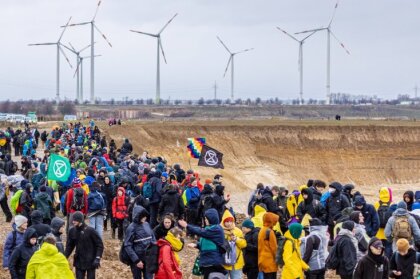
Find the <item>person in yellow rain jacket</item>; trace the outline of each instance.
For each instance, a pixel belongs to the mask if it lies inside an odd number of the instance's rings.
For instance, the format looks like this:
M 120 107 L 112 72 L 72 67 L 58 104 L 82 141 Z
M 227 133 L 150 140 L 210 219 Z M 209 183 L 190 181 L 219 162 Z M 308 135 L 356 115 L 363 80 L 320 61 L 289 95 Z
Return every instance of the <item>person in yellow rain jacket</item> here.
M 26 279 L 74 279 L 74 275 L 70 268 L 69 263 L 66 258 L 63 254 L 59 252 L 55 244 L 56 239 L 53 234 L 48 234 L 45 238 L 40 250 L 36 251 L 31 258 L 28 264 L 26 274 Z
M 289 230 L 285 234 L 286 240 L 284 244 L 283 256 L 284 264 L 281 276 L 282 279 L 288 279 L 305 278 L 304 271 L 308 270 L 309 266 L 302 260 L 300 249 L 300 245 L 301 243 L 300 238 L 302 234 L 303 229 L 302 225 L 298 223 L 294 223 L 289 226 Z
M 264 208 L 264 205 L 259 204 L 255 206 L 254 211 L 255 214 L 253 218 L 251 218 L 251 220 L 256 228 L 260 228 L 260 230 L 263 226 L 263 218 L 264 214 L 268 211 Z M 274 225 L 273 229 L 274 231 L 279 233 L 282 234 L 282 232 L 280 228 L 279 222 L 278 222 Z
M 243 235 L 242 229 L 236 228 L 234 218 L 229 210 L 225 210 L 225 211 L 222 217 L 221 225 L 224 230 L 225 239 L 230 243 L 235 244 L 236 251 L 235 255 L 237 259 L 233 265 L 222 265 L 227 270 L 229 278 L 234 279 L 242 279 L 243 275 L 242 269 L 245 263 L 244 261 L 242 249 L 246 248 L 247 243 Z
M 286 204 L 287 209 L 289 217 L 290 218 L 288 222 L 289 224 L 294 223 L 298 221 L 297 212 L 297 208 L 299 204 L 303 201 L 303 197 L 301 193 L 301 191 L 308 187 L 305 185 L 301 185 L 299 188 L 299 192 L 298 190 L 294 190 L 288 198 Z
M 377 231 L 376 237 L 382 241 L 383 245 L 385 248 L 385 255 L 390 259 L 392 255 L 392 243 L 388 241 L 385 235 L 384 231 L 387 220 L 382 220 L 381 222 L 381 219 L 387 219 L 392 216 L 392 212 L 390 208 L 392 204 L 392 191 L 390 188 L 386 187 L 382 187 L 379 192 L 379 199 L 374 205 L 375 209 L 378 213 L 380 221 L 380 226 L 378 232 Z M 388 211 L 384 214 L 381 212 L 384 211 L 384 213 L 386 209 Z M 378 209 L 382 206 L 381 210 Z M 383 217 L 380 216 L 382 215 Z
M 82 185 L 81 187 L 83 188 L 87 195 L 91 192 L 90 191 L 89 186 L 85 183 L 86 175 L 82 174 L 79 177 L 80 181 L 81 179 Z

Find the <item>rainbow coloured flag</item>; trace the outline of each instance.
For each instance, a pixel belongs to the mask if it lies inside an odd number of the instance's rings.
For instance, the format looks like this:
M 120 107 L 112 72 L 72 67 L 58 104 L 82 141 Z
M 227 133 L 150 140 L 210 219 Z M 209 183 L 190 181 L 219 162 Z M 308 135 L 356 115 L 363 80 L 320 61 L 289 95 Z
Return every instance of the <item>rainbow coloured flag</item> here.
M 204 138 L 188 138 L 188 142 L 187 149 L 190 156 L 191 157 L 196 159 L 200 158 L 201 151 L 204 144 L 206 144 L 206 139 Z

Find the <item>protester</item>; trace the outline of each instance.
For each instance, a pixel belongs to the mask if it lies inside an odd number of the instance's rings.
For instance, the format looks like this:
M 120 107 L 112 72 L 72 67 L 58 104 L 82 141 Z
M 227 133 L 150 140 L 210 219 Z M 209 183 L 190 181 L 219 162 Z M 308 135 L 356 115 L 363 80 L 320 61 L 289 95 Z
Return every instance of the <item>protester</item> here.
M 10 274 L 12 279 L 25 279 L 26 271 L 27 266 L 30 259 L 35 251 L 35 246 L 37 242 L 37 238 L 38 236 L 34 228 L 28 228 L 25 232 L 23 238 L 24 238 L 23 243 L 16 247 L 10 257 L 9 262 L 9 268 Z
M 319 201 L 320 201 L 324 191 L 326 187 L 326 183 L 324 181 L 318 180 L 316 180 L 312 183 L 314 184 L 310 187 L 308 189 L 312 191 L 313 198 Z
M 412 211 L 412 206 L 414 202 L 414 192 L 410 190 L 408 191 L 406 191 L 403 195 L 403 199 L 407 206 L 407 210 L 410 211 Z
M 118 230 L 118 238 L 121 242 L 122 241 L 124 237 L 124 232 L 123 228 L 124 220 L 128 218 L 128 212 L 129 198 L 130 197 L 126 196 L 126 192 L 124 188 L 123 187 L 119 187 L 117 192 L 117 196 L 114 199 L 112 205 L 112 214 L 115 221 L 115 224 Z M 115 235 L 115 228 L 113 228 L 113 235 Z
M 113 197 L 114 189 L 114 185 L 109 176 L 105 176 L 104 179 L 104 183 L 101 187 L 101 192 L 105 194 L 106 208 L 106 219 L 104 219 L 104 231 L 108 231 L 108 220 L 111 228 L 112 218 L 112 203 L 114 196 Z
M 277 240 L 276 236 L 273 230 L 273 228 L 279 220 L 279 216 L 276 214 L 270 212 L 266 212 L 263 217 L 263 226 L 260 231 L 258 235 L 258 265 L 259 271 L 263 273 L 264 279 L 277 279 L 277 270 L 278 268 L 276 262 Z
M 379 228 L 376 237 L 381 240 L 385 248 L 385 254 L 390 260 L 392 253 L 392 242 L 389 242 L 386 237 L 384 232 L 387 222 L 392 215 L 391 209 L 392 201 L 392 192 L 390 188 L 386 187 L 382 187 L 379 192 L 379 199 L 374 205 L 375 208 L 378 214 L 379 220 Z
M 159 257 L 158 262 L 161 263 L 155 276 L 153 277 L 156 279 L 182 279 L 182 272 L 180 268 L 180 259 L 178 254 L 183 248 L 182 230 L 177 227 L 174 228 L 172 228 L 164 238 L 158 240 L 157 244 L 159 248 Z
M 158 240 L 162 238 L 165 238 L 168 233 L 175 225 L 175 220 L 173 215 L 172 214 L 168 214 L 164 216 L 161 223 L 153 229 L 154 235 L 155 233 L 155 238 Z
M 161 199 L 162 184 L 161 177 L 161 172 L 157 169 L 155 172 L 148 182 L 150 183 L 152 190 L 152 196 L 150 200 L 149 199 L 150 219 L 150 226 L 154 228 L 157 224 L 158 212 L 159 206 Z
M 7 270 L 9 267 L 9 260 L 12 253 L 17 246 L 24 242 L 24 232 L 26 231 L 28 223 L 28 219 L 25 217 L 21 215 L 16 215 L 14 218 L 14 222 L 12 226 L 13 230 L 7 234 L 6 239 L 4 243 L 3 250 L 3 268 Z
M 367 203 L 362 195 L 359 195 L 354 198 L 354 209 L 359 211 L 363 214 L 364 220 L 363 226 L 364 224 L 366 231 L 366 232 L 369 237 L 372 237 L 376 235 L 378 231 L 380 223 L 379 221 L 379 217 L 373 205 Z
M 366 232 L 364 224 L 364 218 L 363 214 L 359 211 L 353 211 L 350 216 L 350 220 L 354 222 L 355 223 L 354 234 L 355 238 L 356 238 L 358 243 L 357 260 L 359 261 L 368 251 L 368 246 L 370 239 Z
M 200 223 L 200 219 L 198 215 L 198 210 L 200 199 L 200 193 L 199 189 L 197 185 L 197 180 L 193 177 L 192 177 L 189 182 L 185 191 L 185 203 L 187 208 L 186 209 L 186 219 L 189 224 L 194 225 L 199 225 Z
M 339 182 L 334 182 L 329 185 L 329 190 L 330 196 L 328 197 L 326 202 L 327 220 L 328 228 L 329 226 L 330 239 L 333 239 L 334 235 L 333 231 L 335 226 L 334 222 L 334 218 L 338 215 L 339 215 L 342 210 L 347 207 L 350 207 L 350 203 L 346 196 L 342 194 L 342 186 Z
M 51 233 L 51 229 L 49 225 L 43 223 L 43 214 L 42 212 L 38 210 L 34 210 L 31 214 L 31 218 L 32 224 L 29 228 L 34 228 L 39 238 L 41 239 L 47 235 L 49 233 Z
M 412 248 L 407 240 L 401 237 L 396 243 L 396 250 L 393 254 L 390 261 L 390 277 L 394 278 L 405 279 L 409 279 L 413 278 L 414 263 L 420 264 L 420 259 L 417 255 L 415 250 Z
M 60 253 L 64 254 L 64 245 L 62 241 L 62 235 L 64 234 L 65 230 L 65 221 L 58 217 L 54 217 L 51 222 L 51 231 L 55 238 L 55 244 L 57 248 Z
M 218 175 L 216 175 L 213 184 L 216 185 L 215 188 L 213 195 L 211 196 L 211 200 L 207 206 L 208 208 L 212 208 L 216 209 L 219 215 L 219 220 L 220 220 L 226 208 L 226 204 L 230 201 L 230 194 L 225 195 L 224 190 L 225 192 L 225 186 L 222 185 L 222 176 Z
M 316 218 L 320 220 L 325 224 L 326 220 L 327 213 L 325 209 L 319 200 L 313 198 L 313 196 L 312 191 L 308 188 L 304 189 L 303 189 L 301 193 L 303 198 L 303 202 L 300 203 L 297 208 L 297 216 L 300 222 L 305 218 L 303 217 L 307 214 L 312 218 Z
M 159 205 L 158 214 L 161 218 L 166 215 L 169 214 L 173 214 L 176 220 L 177 219 L 183 219 L 184 217 L 184 211 L 185 209 L 183 201 L 181 196 L 177 190 L 176 190 L 174 185 L 170 184 L 168 185 L 167 185 L 165 193 L 162 195 L 162 199 Z
M 75 178 L 72 183 L 73 187 L 67 191 L 66 196 L 66 202 L 65 207 L 66 205 L 67 219 L 67 232 L 69 226 L 72 222 L 72 217 L 74 213 L 78 211 L 82 212 L 85 216 L 88 212 L 88 207 L 87 194 L 82 188 L 82 183 L 79 178 Z
M 42 212 L 43 216 L 43 223 L 46 224 L 50 224 L 52 218 L 53 206 L 51 196 L 46 192 L 47 190 L 46 186 L 41 186 L 40 189 L 40 193 L 36 194 L 34 202 L 35 208 L 41 212 Z
M 364 256 L 358 263 L 354 272 L 353 279 L 369 279 L 373 278 L 378 279 L 385 279 L 389 278 L 389 263 L 388 259 L 384 254 L 384 247 L 381 240 L 375 237 L 373 237 L 369 242 L 367 255 Z
M 303 229 L 302 225 L 298 223 L 294 223 L 289 226 L 289 230 L 285 234 L 285 238 L 287 239 L 284 244 L 284 248 L 283 255 L 284 265 L 282 271 L 282 279 L 293 278 L 304 278 L 304 272 L 310 269 L 304 260 L 303 262 L 301 255 L 300 246 L 300 240 L 302 233 Z
M 243 272 L 247 277 L 249 279 L 258 279 L 259 272 L 258 265 L 258 235 L 261 228 L 255 228 L 254 223 L 250 219 L 246 219 L 242 224 L 242 231 L 244 235 L 246 242 L 246 246 L 243 252 L 244 263 Z
M 74 250 L 75 250 L 73 265 L 76 269 L 76 279 L 84 279 L 86 274 L 88 279 L 94 279 L 96 269 L 100 267 L 100 262 L 104 248 L 102 240 L 95 230 L 84 223 L 84 216 L 82 212 L 76 211 L 73 215 L 72 221 L 73 227 L 69 230 L 68 237 L 66 244 L 65 255 L 68 259 Z
M 103 234 L 103 228 L 104 218 L 106 215 L 106 209 L 107 207 L 105 199 L 106 199 L 105 195 L 100 191 L 100 184 L 96 181 L 92 183 L 91 191 L 88 195 L 88 210 L 89 226 L 95 229 L 101 238 Z

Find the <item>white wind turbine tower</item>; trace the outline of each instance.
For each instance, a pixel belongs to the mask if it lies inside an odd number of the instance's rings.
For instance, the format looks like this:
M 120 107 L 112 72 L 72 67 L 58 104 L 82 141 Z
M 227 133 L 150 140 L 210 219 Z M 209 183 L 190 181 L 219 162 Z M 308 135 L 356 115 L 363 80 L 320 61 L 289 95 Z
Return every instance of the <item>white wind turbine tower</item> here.
M 95 102 L 94 83 L 94 62 L 96 55 L 95 57 L 94 46 L 94 38 L 95 28 L 108 44 L 111 48 L 112 47 L 111 43 L 110 43 L 105 35 L 100 31 L 95 22 L 96 17 L 100 6 L 102 1 L 100 0 L 98 3 L 95 13 L 91 21 L 73 24 L 68 25 L 72 27 L 77 26 L 90 24 L 91 26 L 91 56 L 90 54 L 91 60 L 91 73 L 90 79 L 91 77 L 90 84 L 90 101 L 92 104 Z
M 225 77 L 230 64 L 231 64 L 231 101 L 234 101 L 234 56 L 241 53 L 250 51 L 254 49 L 255 48 L 245 49 L 243 50 L 238 52 L 234 52 L 234 53 L 230 51 L 221 39 L 217 36 L 217 38 L 224 47 L 229 53 L 230 55 L 223 77 Z
M 56 45 L 57 49 L 57 54 L 56 62 L 57 60 L 56 73 L 56 97 L 57 105 L 60 101 L 60 51 L 63 56 L 64 56 L 71 68 L 72 68 L 72 66 L 69 60 L 60 46 L 64 46 L 61 44 L 61 40 L 67 27 L 68 26 L 71 19 L 71 17 L 70 17 L 63 30 L 57 42 L 45 43 L 28 44 L 28 46 L 32 46 L 51 45 Z
M 82 57 L 83 56 L 79 57 L 79 61 L 78 66 L 74 74 L 75 76 L 80 70 L 80 96 L 82 104 L 84 99 L 83 94 L 84 85 L 83 84 L 83 60 L 86 59 L 91 59 L 91 56 L 86 56 Z M 95 57 L 99 57 L 103 55 L 95 55 Z
M 338 0 L 334 8 L 333 14 L 329 23 L 327 27 L 321 27 L 316 29 L 308 30 L 296 33 L 294 34 L 301 34 L 305 33 L 323 31 L 327 31 L 327 70 L 326 91 L 326 104 L 330 104 L 331 100 L 331 93 L 330 78 L 331 56 L 330 46 L 330 42 L 331 34 L 334 38 L 346 52 L 350 55 L 350 53 L 346 47 L 344 45 L 336 36 L 332 31 L 331 29 L 331 25 L 334 19 L 338 5 L 339 1 Z
M 299 90 L 300 100 L 300 104 L 302 105 L 304 104 L 303 95 L 303 45 L 306 39 L 307 39 L 315 33 L 315 31 L 305 37 L 301 40 L 298 39 L 294 36 L 290 34 L 284 30 L 279 27 L 277 27 L 277 29 L 283 32 L 283 33 L 291 38 L 297 42 L 298 42 L 299 46 L 298 66 L 299 70 L 300 78 L 300 83 L 299 81 L 300 87 L 300 92 Z
M 76 50 L 70 42 L 69 41 L 70 48 L 65 45 L 62 46 L 64 47 L 74 54 L 76 55 L 76 70 L 74 75 L 77 75 L 77 80 L 76 82 L 77 86 L 76 91 L 77 95 L 76 98 L 81 104 L 83 101 L 83 95 L 81 94 L 80 85 L 80 84 L 79 65 L 81 56 L 80 55 L 81 51 L 82 52 L 91 46 L 92 45 L 89 45 L 77 51 Z
M 160 104 L 160 53 L 161 51 L 166 65 L 167 63 L 166 58 L 163 49 L 161 41 L 161 34 L 165 29 L 172 21 L 178 14 L 176 13 L 163 27 L 157 34 L 153 34 L 139 31 L 131 30 L 130 31 L 132 32 L 141 34 L 157 38 L 157 67 L 156 88 L 156 101 L 155 99 L 156 104 Z

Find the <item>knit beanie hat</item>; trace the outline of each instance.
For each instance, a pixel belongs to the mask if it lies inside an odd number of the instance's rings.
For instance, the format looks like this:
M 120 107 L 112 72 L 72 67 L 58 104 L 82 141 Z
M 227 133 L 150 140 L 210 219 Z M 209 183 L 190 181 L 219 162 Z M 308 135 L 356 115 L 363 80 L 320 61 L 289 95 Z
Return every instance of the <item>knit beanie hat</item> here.
M 254 223 L 251 221 L 253 220 L 247 219 L 243 221 L 242 226 L 243 227 L 250 228 L 248 229 L 253 229 L 254 227 Z
M 406 252 L 409 248 L 409 243 L 407 239 L 402 238 L 400 239 L 396 242 L 396 244 L 398 252 Z
M 21 215 L 16 215 L 15 218 L 14 222 L 17 228 L 21 227 L 24 223 L 28 222 L 28 220 L 25 216 Z
M 407 205 L 404 201 L 400 201 L 397 205 L 397 209 L 402 208 L 403 209 L 407 209 Z
M 206 179 L 205 180 L 205 184 L 211 184 L 212 182 L 212 180 L 208 178 Z
M 76 211 L 73 215 L 73 219 L 71 220 L 76 221 L 80 223 L 83 223 L 84 221 L 84 216 L 82 212 L 78 211 Z
M 299 223 L 293 223 L 293 224 L 289 226 L 289 231 L 293 238 L 295 239 L 299 239 L 301 235 L 303 228 L 303 226 Z
M 342 228 L 345 229 L 346 229 L 350 231 L 353 231 L 355 224 L 353 221 L 349 220 L 344 222 L 343 221 Z

